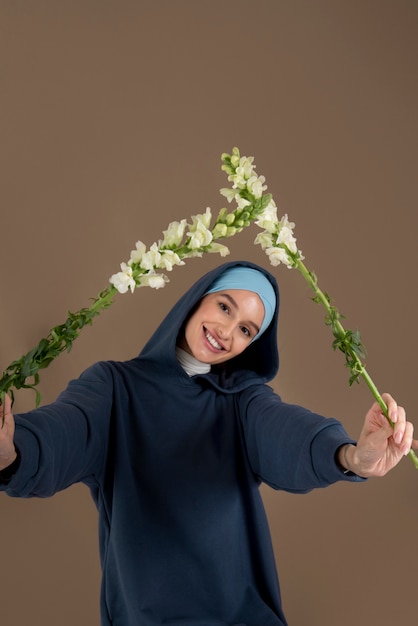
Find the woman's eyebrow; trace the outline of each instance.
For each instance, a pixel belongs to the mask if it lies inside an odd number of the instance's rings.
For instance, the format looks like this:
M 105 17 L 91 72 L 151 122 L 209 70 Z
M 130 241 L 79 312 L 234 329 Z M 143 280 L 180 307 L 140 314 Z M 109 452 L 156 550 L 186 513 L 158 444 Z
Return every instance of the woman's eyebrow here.
M 231 295 L 226 293 L 222 293 L 222 294 L 230 303 L 236 310 L 238 310 L 238 306 L 236 302 Z M 257 334 L 259 333 L 260 329 L 253 321 L 249 320 L 247 321 L 248 325 L 252 326 L 256 333 Z

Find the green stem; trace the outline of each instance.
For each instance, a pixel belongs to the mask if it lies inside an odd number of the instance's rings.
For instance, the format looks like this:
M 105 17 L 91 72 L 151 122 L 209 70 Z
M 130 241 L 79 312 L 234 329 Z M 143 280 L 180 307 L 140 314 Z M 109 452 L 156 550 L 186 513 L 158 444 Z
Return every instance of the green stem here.
M 112 304 L 114 297 L 117 292 L 116 288 L 112 285 L 101 292 L 90 307 L 81 309 L 75 313 L 70 313 L 64 323 L 51 329 L 46 337 L 41 340 L 34 348 L 7 367 L 0 379 L 0 401 L 4 404 L 5 393 L 10 393 L 13 402 L 14 397 L 14 389 L 29 388 L 36 392 L 36 404 L 39 405 L 40 395 L 36 388 L 39 381 L 39 370 L 47 367 L 61 352 L 70 350 L 74 341 L 78 336 L 84 326 L 91 324 L 93 320 L 103 309 L 107 308 Z M 27 380 L 33 379 L 32 383 Z
M 372 378 L 367 371 L 365 366 L 355 350 L 351 349 L 345 343 L 345 348 L 349 350 L 350 359 L 355 363 L 355 371 L 357 375 L 361 376 L 369 388 L 376 401 L 377 401 L 384 415 L 393 429 L 395 425 L 389 417 L 388 408 Z M 314 292 L 316 301 L 319 301 L 324 307 L 327 312 L 328 316 L 332 316 L 333 312 L 333 308 L 330 304 L 329 299 L 323 291 L 319 288 L 315 277 L 307 268 L 300 258 L 296 255 L 292 255 L 295 266 L 305 279 Z M 339 320 L 334 318 L 332 325 L 334 335 L 342 338 L 347 336 L 347 332 Z M 412 449 L 408 454 L 417 469 L 418 469 L 418 458 Z

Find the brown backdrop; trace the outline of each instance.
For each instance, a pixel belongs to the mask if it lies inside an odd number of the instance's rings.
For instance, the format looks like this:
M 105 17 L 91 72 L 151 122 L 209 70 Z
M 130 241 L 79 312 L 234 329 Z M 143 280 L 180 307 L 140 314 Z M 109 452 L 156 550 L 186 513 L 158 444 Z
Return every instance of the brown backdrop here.
M 225 185 L 219 156 L 237 144 L 243 153 L 253 155 L 281 210 L 296 222 L 296 235 L 308 263 L 347 318 L 346 326 L 360 329 L 369 353 L 368 366 L 380 389 L 391 391 L 415 418 L 416 303 L 417 165 L 417 50 L 418 5 L 415 0 L 221 0 L 72 0 L 2 0 L 0 4 L 1 156 L 1 326 L 0 369 L 32 347 L 54 325 L 64 320 L 67 312 L 85 306 L 104 286 L 139 238 L 151 245 L 172 220 L 224 205 L 218 189 Z M 359 486 L 343 484 L 302 497 L 263 490 L 271 525 L 287 615 L 292 626 L 390 626 L 415 622 L 415 550 L 418 507 L 418 473 L 407 459 L 388 477 Z M 77 486 L 44 501 L 17 501 L 1 495 L 0 623 L 4 626 L 49 626 L 98 625 L 99 572 L 95 511 L 85 487 Z M 282 293 L 280 327 L 281 371 L 274 385 L 285 399 L 340 418 L 355 437 L 372 397 L 363 384 L 350 388 L 342 356 L 332 353 L 330 334 L 300 275 L 281 267 L 276 270 Z M 164 291 L 146 290 L 123 296 L 82 335 L 69 355 L 62 355 L 42 376 L 43 402 L 52 401 L 67 382 L 95 360 L 131 358 L 137 352 L 182 290 L 221 259 L 212 255 L 175 269 Z M 267 258 L 251 244 L 257 231 L 252 229 L 230 241 L 231 259 L 246 258 L 267 265 Z M 33 395 L 18 393 L 16 410 L 32 407 Z

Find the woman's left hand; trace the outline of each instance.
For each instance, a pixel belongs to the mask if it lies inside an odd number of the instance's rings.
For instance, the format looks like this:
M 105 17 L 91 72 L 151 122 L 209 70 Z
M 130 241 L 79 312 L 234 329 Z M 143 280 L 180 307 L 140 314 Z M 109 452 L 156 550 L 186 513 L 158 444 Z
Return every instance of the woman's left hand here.
M 392 428 L 377 402 L 374 403 L 366 415 L 363 427 L 356 446 L 343 446 L 339 453 L 339 459 L 342 466 L 362 477 L 383 476 L 400 462 L 402 458 L 409 453 L 411 448 L 418 448 L 418 440 L 413 439 L 413 424 L 407 421 L 405 409 L 397 404 L 393 397 L 386 392 L 382 397 L 388 408 L 388 413 L 393 425 Z

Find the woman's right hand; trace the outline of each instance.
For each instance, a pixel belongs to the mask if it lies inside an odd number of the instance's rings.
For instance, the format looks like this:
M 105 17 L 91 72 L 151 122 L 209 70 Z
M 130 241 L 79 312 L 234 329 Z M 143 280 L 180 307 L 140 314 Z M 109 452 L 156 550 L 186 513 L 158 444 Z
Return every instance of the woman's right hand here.
M 15 423 L 13 415 L 11 411 L 11 401 L 10 397 L 6 395 L 5 398 L 5 404 L 0 406 L 0 471 L 3 470 L 14 462 L 17 455 L 13 440 L 15 428 Z

